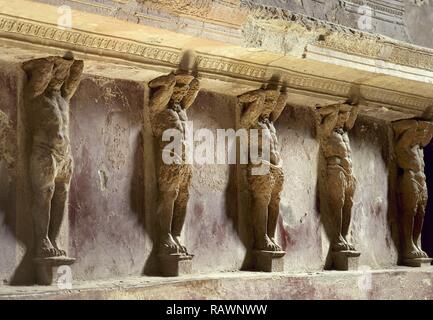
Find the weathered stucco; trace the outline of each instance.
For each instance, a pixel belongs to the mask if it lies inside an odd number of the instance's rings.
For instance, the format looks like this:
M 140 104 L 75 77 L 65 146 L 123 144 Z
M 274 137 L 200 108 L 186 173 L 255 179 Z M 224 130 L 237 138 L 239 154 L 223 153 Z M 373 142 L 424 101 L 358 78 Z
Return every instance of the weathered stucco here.
M 433 48 L 433 1 L 429 0 L 406 0 L 405 3 L 405 23 L 408 37 L 410 42 L 414 43 L 418 45 Z
M 314 120 L 312 114 L 307 108 L 297 107 L 292 107 L 285 110 L 278 124 L 277 129 L 281 137 L 282 153 L 284 161 L 284 171 L 286 176 L 281 207 L 281 217 L 279 227 L 281 240 L 286 251 L 285 264 L 286 270 L 293 271 L 312 271 L 329 267 L 329 241 L 323 228 L 318 206 L 317 176 L 319 145 L 315 138 Z M 387 150 L 387 140 L 386 125 L 371 119 L 361 117 L 350 135 L 354 170 L 354 174 L 358 182 L 352 212 L 352 220 L 351 237 L 356 247 L 361 253 L 360 263 L 371 268 L 380 268 L 393 265 L 397 259 L 395 246 L 392 239 L 388 217 L 388 172 L 386 158 Z
M 0 283 L 8 283 L 15 270 L 17 255 L 16 251 L 17 247 L 16 234 L 16 205 L 14 201 L 16 192 L 16 177 L 15 170 L 16 166 L 15 159 L 16 155 L 17 139 L 16 131 L 17 127 L 17 112 L 19 88 L 19 77 L 16 67 L 6 63 L 0 63 L 0 87 L 5 89 L 0 91 L 0 120 L 1 124 L 0 135 L 0 148 L 1 152 L 0 159 L 0 174 L 2 182 L 0 186 L 0 250 L 1 254 L 0 265 Z
M 323 268 L 326 255 L 325 248 L 327 244 L 323 237 L 317 205 L 317 178 L 319 145 L 314 136 L 314 124 L 312 115 L 307 108 L 299 107 L 288 107 L 282 114 L 276 125 L 280 137 L 280 143 L 282 148 L 283 170 L 285 174 L 285 180 L 280 208 L 281 212 L 279 227 L 281 242 L 286 253 L 285 260 L 285 269 L 289 271 L 299 270 L 310 271 Z M 305 163 L 312 163 L 307 167 Z
M 234 169 L 234 165 L 222 164 L 213 165 L 209 164 L 195 165 L 193 171 L 193 181 L 190 189 L 191 197 L 188 206 L 188 211 L 185 232 L 186 241 L 192 248 L 192 253 L 196 255 L 194 259 L 194 268 L 199 272 L 227 271 L 239 269 L 242 264 L 245 250 L 236 230 L 236 201 Z M 218 129 L 225 129 L 234 128 L 235 122 L 235 115 L 236 99 L 233 97 L 215 94 L 211 92 L 202 92 L 198 97 L 196 101 L 189 110 L 189 120 L 194 124 L 194 130 L 206 128 L 210 130 L 216 138 Z M 195 142 L 196 148 L 201 142 Z
M 360 263 L 371 268 L 381 268 L 395 265 L 397 258 L 397 247 L 394 239 L 395 233 L 390 232 L 395 226 L 394 214 L 389 207 L 390 195 L 388 182 L 389 176 L 389 157 L 387 124 L 367 117 L 361 118 L 357 122 L 350 138 L 352 147 L 354 172 L 357 179 L 357 186 L 352 213 L 353 217 L 351 230 L 352 238 L 358 245 L 357 249 L 361 252 Z
M 71 133 L 72 151 L 75 163 L 74 174 L 71 186 L 70 213 L 70 255 L 78 258 L 78 262 L 74 267 L 74 276 L 79 279 L 102 278 L 124 275 L 140 274 L 144 264 L 145 233 L 143 229 L 143 174 L 142 165 L 143 159 L 141 139 L 143 97 L 143 87 L 138 83 L 89 77 L 84 79 L 71 103 Z

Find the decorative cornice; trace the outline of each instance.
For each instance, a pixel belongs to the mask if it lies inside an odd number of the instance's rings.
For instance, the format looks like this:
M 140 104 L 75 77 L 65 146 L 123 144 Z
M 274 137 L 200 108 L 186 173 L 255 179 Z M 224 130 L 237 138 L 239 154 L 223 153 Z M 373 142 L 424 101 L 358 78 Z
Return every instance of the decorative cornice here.
M 213 35 L 216 40 L 219 36 L 233 44 L 242 45 L 249 42 L 248 36 L 241 37 L 241 33 L 246 21 L 267 21 L 265 35 L 272 30 L 272 21 L 283 21 L 289 26 L 296 26 L 301 28 L 291 29 L 291 32 L 300 32 L 300 40 L 308 34 L 306 41 L 313 41 L 309 44 L 353 55 L 381 60 L 399 65 L 429 70 L 433 71 L 433 50 L 405 43 L 383 36 L 376 35 L 311 17 L 285 9 L 258 4 L 251 0 L 173 0 L 137 0 L 137 6 L 128 7 L 128 12 L 124 12 L 130 18 L 137 18 L 151 21 L 156 18 L 160 23 L 171 24 L 173 17 L 169 15 L 157 15 L 151 8 L 161 9 L 191 17 L 207 20 L 211 19 L 219 28 L 211 28 L 207 27 L 206 32 Z M 358 6 L 366 4 L 376 11 L 389 13 L 397 17 L 403 16 L 405 7 L 394 4 L 385 5 L 373 0 L 344 0 L 345 4 Z M 126 4 L 124 0 L 116 0 L 96 2 L 91 0 L 69 0 L 65 2 L 80 4 L 85 7 L 96 7 L 109 12 L 109 16 L 116 16 L 117 10 L 126 9 L 126 7 L 116 7 L 115 2 Z M 223 16 L 217 20 L 208 15 L 217 6 L 237 11 L 242 18 L 227 28 L 222 26 L 228 22 Z M 49 4 L 60 3 L 61 0 L 37 0 Z M 191 24 L 187 24 L 190 29 L 201 28 Z M 280 32 L 279 23 L 276 28 Z
M 390 15 L 396 16 L 403 17 L 405 9 L 404 10 L 404 5 L 402 5 L 398 7 L 391 5 L 387 5 L 381 4 L 376 1 L 366 0 L 344 0 L 345 3 L 351 3 L 360 6 L 366 5 L 372 8 L 373 10 L 389 14 Z
M 433 50 L 408 45 L 398 44 L 394 42 L 390 42 L 371 37 L 366 37 L 361 34 L 351 34 L 341 33 L 339 34 L 330 34 L 315 42 L 316 46 L 338 51 L 345 53 L 383 61 L 399 65 L 426 70 L 433 71 Z
M 179 65 L 182 53 L 178 48 L 160 47 L 146 43 L 73 29 L 69 30 L 62 29 L 52 25 L 0 14 L 0 38 L 6 38 L 27 43 L 33 43 L 102 56 L 113 57 L 135 62 L 146 64 L 175 67 Z M 312 93 L 323 94 L 340 98 L 348 96 L 352 83 L 295 72 L 284 68 L 275 68 L 264 65 L 197 52 L 197 62 L 198 72 L 204 76 L 222 76 L 234 79 L 244 79 L 260 83 L 268 82 L 273 74 L 277 73 L 281 74 L 281 80 L 290 88 L 302 91 L 306 94 Z M 423 97 L 362 85 L 362 93 L 366 100 L 384 105 L 395 106 L 405 109 L 409 112 L 419 112 L 431 105 L 431 100 Z
M 243 63 L 226 58 L 211 56 L 204 55 L 199 53 L 197 59 L 198 65 L 198 70 L 205 72 L 216 73 L 226 75 L 235 76 L 233 77 L 239 76 L 253 80 L 260 81 L 265 81 L 267 73 L 267 68 L 262 66 L 248 63 Z
M 406 94 L 399 92 L 365 85 L 361 85 L 361 93 L 365 101 L 385 106 L 397 106 L 410 112 L 419 112 L 432 105 L 432 100 L 427 98 L 421 97 L 414 95 Z M 353 83 L 346 82 L 333 79 L 323 78 L 309 75 L 299 74 L 287 71 L 283 74 L 282 81 L 286 83 L 288 87 L 305 91 L 320 93 L 340 97 L 347 97 L 353 85 Z
M 62 45 L 72 45 L 80 51 L 86 52 L 88 48 L 102 51 L 119 53 L 127 55 L 136 56 L 141 58 L 160 62 L 165 64 L 176 65 L 180 62 L 180 55 L 179 50 L 162 49 L 152 45 L 124 39 L 95 34 L 74 29 L 69 30 L 52 25 L 18 18 L 4 15 L 0 15 L 0 32 L 4 32 L 6 36 L 16 37 L 13 36 L 24 36 L 31 42 L 34 40 L 40 40 L 51 41 L 53 45 L 62 47 Z
M 213 1 L 209 0 L 192 1 L 178 0 L 137 0 L 138 3 L 143 4 L 148 4 L 156 6 L 158 8 L 162 8 L 175 13 L 193 16 L 198 17 L 206 17 L 212 9 Z
M 219 33 L 236 38 L 233 30 L 238 29 L 242 23 L 244 15 L 240 14 L 233 15 L 231 19 L 227 19 L 227 15 L 216 14 L 216 12 L 223 10 L 230 12 L 239 11 L 239 0 L 137 0 L 133 3 L 128 3 L 129 0 L 102 0 L 100 3 L 93 0 L 34 0 L 36 1 L 52 5 L 66 4 L 75 9 L 135 22 L 146 25 L 149 21 L 173 24 L 173 19 L 178 19 L 181 17 L 201 21 L 206 21 L 207 24 L 214 24 L 220 28 Z
M 249 22 L 254 25 L 255 22 L 266 21 L 266 32 L 271 32 L 272 26 L 272 21 L 284 22 L 288 27 L 295 26 L 298 28 L 290 28 L 291 32 L 298 32 L 300 39 L 305 38 L 306 44 L 309 44 L 353 55 L 389 62 L 394 64 L 433 71 L 433 50 L 428 48 L 421 47 L 398 41 L 382 35 L 373 34 L 325 21 L 316 19 L 305 15 L 293 12 L 289 10 L 261 5 L 255 5 L 247 4 L 251 13 Z M 281 24 L 276 24 L 275 32 L 281 32 Z M 245 5 L 248 0 L 243 0 Z
M 167 65 L 177 67 L 180 62 L 181 56 L 181 50 L 156 46 L 146 43 L 92 33 L 75 29 L 66 30 L 53 25 L 32 21 L 0 14 L 0 32 L 3 32 L 5 36 L 13 38 L 16 40 L 23 40 L 19 36 L 23 36 L 30 42 L 37 40 L 49 41 L 50 45 L 69 48 L 72 44 L 74 50 L 85 52 L 94 51 L 94 53 L 103 55 L 113 53 L 122 55 L 125 59 L 138 58 L 144 62 L 148 61 L 153 63 L 158 62 L 163 65 Z M 198 68 L 204 71 L 211 72 L 235 75 L 254 80 L 263 80 L 266 74 L 266 68 L 248 63 L 243 63 L 220 57 L 216 58 L 212 56 L 199 55 L 197 59 L 198 63 Z

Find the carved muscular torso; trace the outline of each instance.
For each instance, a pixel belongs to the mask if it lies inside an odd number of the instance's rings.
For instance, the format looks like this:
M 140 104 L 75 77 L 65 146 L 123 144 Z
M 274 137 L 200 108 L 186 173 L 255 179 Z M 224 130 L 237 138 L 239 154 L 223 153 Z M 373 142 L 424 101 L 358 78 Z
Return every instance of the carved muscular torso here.
M 255 141 L 255 137 L 251 135 L 251 132 L 249 132 L 250 137 L 249 142 L 250 140 L 250 145 L 258 145 L 258 156 L 264 158 L 267 156 L 262 154 L 263 148 L 262 143 L 262 139 L 269 142 L 270 151 L 270 156 L 269 160 L 272 165 L 279 166 L 281 165 L 281 157 L 279 151 L 279 144 L 276 133 L 276 130 L 272 122 L 268 119 L 264 119 L 260 118 L 256 125 L 252 126 L 251 129 L 258 129 L 258 141 Z
M 321 147 L 322 153 L 326 160 L 328 165 L 338 165 L 342 167 L 349 175 L 352 171 L 352 163 L 350 151 L 350 146 L 348 134 L 342 129 L 334 129 L 328 137 L 321 137 Z
M 416 145 L 409 149 L 405 147 L 401 147 L 400 148 L 398 144 L 395 149 L 397 157 L 397 163 L 399 167 L 405 170 L 410 170 L 416 172 L 424 172 L 424 166 L 425 168 L 424 159 L 424 154 L 423 149 L 420 145 Z
M 423 149 L 420 145 L 416 145 L 409 148 L 397 144 L 395 149 L 397 161 L 398 166 L 403 169 L 405 174 L 418 183 L 422 188 L 426 188 L 426 178 L 424 172 L 425 163 L 424 162 L 424 154 Z
M 69 109 L 68 104 L 58 91 L 53 91 L 37 97 L 32 105 L 35 110 L 33 110 L 32 126 L 33 136 L 33 148 L 44 150 L 59 157 L 67 156 L 70 152 L 69 129 Z
M 153 132 L 159 143 L 161 150 L 168 144 L 171 142 L 169 141 L 163 141 L 162 136 L 165 130 L 178 130 L 179 135 L 180 135 L 179 139 L 182 144 L 183 151 L 181 155 L 176 155 L 183 161 L 185 161 L 186 151 L 186 146 L 187 124 L 188 118 L 185 110 L 180 106 L 182 105 L 170 102 L 169 106 L 165 109 L 155 115 L 153 120 L 151 121 L 152 125 Z

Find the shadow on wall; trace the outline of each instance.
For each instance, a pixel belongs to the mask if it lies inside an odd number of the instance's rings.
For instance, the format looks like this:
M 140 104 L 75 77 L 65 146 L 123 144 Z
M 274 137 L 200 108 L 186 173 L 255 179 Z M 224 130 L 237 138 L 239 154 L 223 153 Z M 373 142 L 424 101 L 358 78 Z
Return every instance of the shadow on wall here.
M 147 140 L 153 143 L 142 144 L 143 148 L 142 153 L 153 155 L 153 157 L 149 156 L 140 163 L 144 163 L 145 176 L 144 181 L 145 187 L 141 190 L 145 190 L 144 197 L 145 204 L 143 206 L 145 214 L 142 222 L 144 229 L 150 237 L 152 244 L 152 248 L 143 268 L 142 275 L 151 276 L 155 276 L 160 275 L 158 259 L 158 241 L 157 218 L 156 214 L 157 212 L 158 198 L 157 194 L 159 193 L 156 178 L 157 167 L 156 164 L 159 158 L 158 153 L 154 151 L 158 149 L 157 142 L 151 133 L 150 124 L 143 131 L 141 137 L 142 143 Z
M 253 229 L 251 213 L 251 202 L 250 189 L 247 177 L 247 166 L 243 164 L 240 164 L 241 154 L 240 144 L 241 142 L 239 137 L 236 140 L 237 160 L 235 165 L 230 165 L 229 172 L 229 182 L 226 191 L 226 201 L 227 205 L 226 212 L 227 216 L 232 222 L 234 228 L 243 246 L 246 250 L 245 256 L 241 266 L 241 270 L 244 271 L 252 270 L 254 266 L 253 255 L 253 245 L 254 241 L 253 236 Z M 240 118 L 244 110 L 242 104 L 238 103 L 236 98 L 235 106 L 236 110 L 236 119 L 233 125 L 236 131 L 241 128 L 236 125 L 240 123 Z
M 318 177 L 316 187 L 317 200 L 316 201 L 316 207 L 320 217 L 320 222 L 322 223 L 325 232 L 328 239 L 331 240 L 338 231 L 329 214 L 325 214 L 331 211 L 325 199 L 327 193 L 326 182 L 325 178 L 326 174 L 325 167 L 326 169 L 326 161 L 324 157 L 320 154 L 317 166 Z M 331 270 L 333 266 L 332 265 L 332 248 L 330 244 L 328 250 L 325 260 L 324 265 L 324 270 Z
M 139 134 L 137 138 L 136 147 L 135 152 L 133 157 L 134 159 L 133 173 L 132 175 L 130 197 L 131 208 L 132 212 L 136 214 L 139 225 L 142 226 L 144 232 L 152 236 L 152 233 L 147 226 L 145 214 L 143 191 L 144 189 L 143 180 L 144 182 L 143 171 L 144 156 L 143 149 L 143 134 Z
M 22 101 L 25 82 L 25 74 L 21 69 L 20 63 L 13 66 L 7 64 L 4 69 L 0 67 L 0 88 L 2 88 L 0 95 L 0 106 L 5 107 L 2 114 L 8 117 L 5 120 L 9 126 L 5 129 L 2 125 L 2 147 L 0 160 L 5 160 L 0 171 L 2 183 L 0 190 L 0 210 L 5 214 L 4 223 L 7 229 L 13 237 L 13 246 L 9 252 L 2 252 L 9 261 L 5 262 L 10 264 L 12 268 L 6 268 L 14 271 L 10 276 L 10 285 L 28 285 L 33 284 L 35 279 L 33 271 L 32 253 L 33 235 L 31 214 L 29 210 L 30 196 L 28 182 L 28 173 L 27 152 L 30 140 L 30 136 L 25 124 L 26 113 Z M 15 261 L 21 259 L 17 267 Z
M 249 187 L 248 182 L 246 178 L 247 174 L 245 165 L 235 164 L 229 165 L 229 179 L 225 195 L 226 199 L 226 206 L 225 210 L 228 219 L 232 221 L 232 225 L 238 236 L 238 237 L 246 251 L 244 259 L 241 265 L 241 269 L 243 271 L 252 269 L 253 265 L 252 246 L 253 248 L 252 224 L 251 217 Z M 239 138 L 236 142 L 237 150 L 239 150 Z M 239 162 L 239 156 L 236 161 Z
M 15 133 L 16 121 L 10 120 L 10 114 L 14 112 L 13 110 L 6 110 L 7 106 L 12 106 L 9 100 L 12 97 L 6 96 L 3 91 L 0 95 L 0 175 L 2 183 L 0 185 L 0 250 L 1 254 L 0 267 L 0 274 L 4 283 L 9 283 L 9 276 L 8 272 L 14 268 L 16 237 L 16 210 L 14 201 L 10 201 L 10 199 L 15 199 L 16 181 L 15 173 L 16 153 L 15 154 L 16 137 Z M 0 77 L 0 88 L 4 83 L 5 78 Z M 7 91 L 11 93 L 16 91 Z
M 144 90 L 143 128 L 140 136 L 141 156 L 141 160 L 140 164 L 143 169 L 143 186 L 141 196 L 144 189 L 144 202 L 141 204 L 144 212 L 142 223 L 144 229 L 151 241 L 151 245 L 150 252 L 146 259 L 144 266 L 142 270 L 142 275 L 149 276 L 156 276 L 160 274 L 158 259 L 158 229 L 157 219 L 158 193 L 159 195 L 156 173 L 157 175 L 160 155 L 155 151 L 159 149 L 157 139 L 154 137 L 151 124 L 149 104 L 150 103 L 151 91 L 146 84 Z
M 251 249 L 253 245 L 251 218 L 249 214 L 249 195 L 244 193 L 249 190 L 247 183 L 245 181 L 246 171 L 239 165 L 233 164 L 229 166 L 229 179 L 225 194 L 226 200 L 226 206 L 225 210 L 227 217 L 232 223 L 232 225 L 240 240 L 244 248 L 247 249 L 244 259 L 241 265 L 241 270 L 249 270 L 252 268 L 253 258 Z M 240 181 L 239 187 L 238 185 L 238 181 Z
M 400 255 L 401 255 L 400 244 L 400 236 L 399 216 L 400 214 L 398 206 L 398 197 L 397 192 L 398 184 L 398 167 L 395 161 L 394 148 L 394 132 L 391 124 L 389 123 L 384 127 L 386 127 L 388 139 L 387 144 L 383 149 L 383 156 L 387 165 L 389 171 L 388 178 L 388 214 L 387 216 L 388 224 L 390 227 L 392 240 L 397 251 L 397 255 L 398 254 L 396 263 L 400 264 L 402 259 Z
M 426 210 L 424 224 L 422 234 L 422 247 L 425 252 L 431 257 L 433 256 L 433 164 L 433 143 L 431 143 L 424 149 L 425 171 L 427 181 L 428 193 L 428 202 Z

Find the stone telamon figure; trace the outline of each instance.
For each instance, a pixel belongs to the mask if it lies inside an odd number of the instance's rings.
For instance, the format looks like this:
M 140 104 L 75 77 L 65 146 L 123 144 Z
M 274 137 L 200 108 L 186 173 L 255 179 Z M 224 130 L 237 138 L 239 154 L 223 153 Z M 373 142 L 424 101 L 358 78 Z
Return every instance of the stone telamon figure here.
M 186 248 L 181 242 L 181 234 L 185 219 L 189 194 L 189 190 L 192 174 L 191 165 L 186 162 L 187 120 L 187 111 L 196 98 L 199 91 L 199 80 L 189 73 L 171 74 L 159 77 L 150 82 L 149 87 L 153 90 L 150 102 L 150 116 L 153 133 L 159 144 L 159 154 L 161 158 L 158 176 L 159 197 L 158 214 L 160 233 L 159 253 L 189 255 Z M 175 163 L 167 164 L 163 160 L 164 147 L 171 142 L 162 140 L 163 131 L 176 129 L 179 135 L 182 147 L 179 154 L 175 151 L 171 151 L 171 156 L 176 159 Z
M 252 91 L 239 96 L 239 101 L 243 106 L 241 117 L 241 127 L 248 130 L 249 140 L 249 147 L 255 147 L 262 159 L 258 162 L 250 158 L 247 168 L 248 181 L 252 200 L 251 210 L 254 233 L 254 250 L 263 251 L 282 251 L 281 246 L 276 242 L 275 235 L 277 223 L 279 215 L 280 195 L 283 187 L 284 177 L 276 130 L 273 123 L 278 119 L 286 104 L 287 100 L 287 93 L 279 91 L 279 89 L 269 88 Z M 263 147 L 262 137 L 269 143 L 269 156 L 261 153 L 267 149 Z M 251 129 L 256 129 L 258 134 L 253 136 Z
M 27 74 L 28 80 L 25 93 L 27 117 L 32 140 L 30 154 L 30 174 L 32 190 L 32 211 L 34 227 L 35 247 L 35 254 L 37 258 L 44 258 L 60 256 L 66 256 L 66 252 L 58 247 L 58 238 L 61 225 L 67 209 L 69 189 L 73 168 L 73 164 L 69 136 L 69 102 L 79 85 L 83 70 L 83 61 L 75 60 L 70 56 L 64 58 L 55 56 L 32 60 L 23 64 L 23 68 Z
M 358 113 L 358 107 L 345 104 L 338 104 L 324 107 L 317 107 L 316 112 L 317 128 L 317 132 L 320 143 L 321 163 L 319 183 L 321 189 L 320 196 L 320 200 L 327 209 L 328 212 L 324 212 L 332 226 L 331 245 L 332 252 L 355 251 L 354 246 L 348 241 L 348 237 L 356 182 L 352 169 L 351 151 L 348 133 L 354 126 Z
M 421 234 L 427 202 L 428 194 L 424 169 L 424 159 L 423 148 L 428 145 L 433 136 L 433 123 L 427 121 L 415 120 L 401 120 L 393 123 L 393 127 L 395 135 L 395 148 L 394 148 L 397 164 L 399 168 L 398 183 L 398 199 L 401 212 L 402 250 L 402 259 L 428 258 L 427 254 L 421 249 Z

